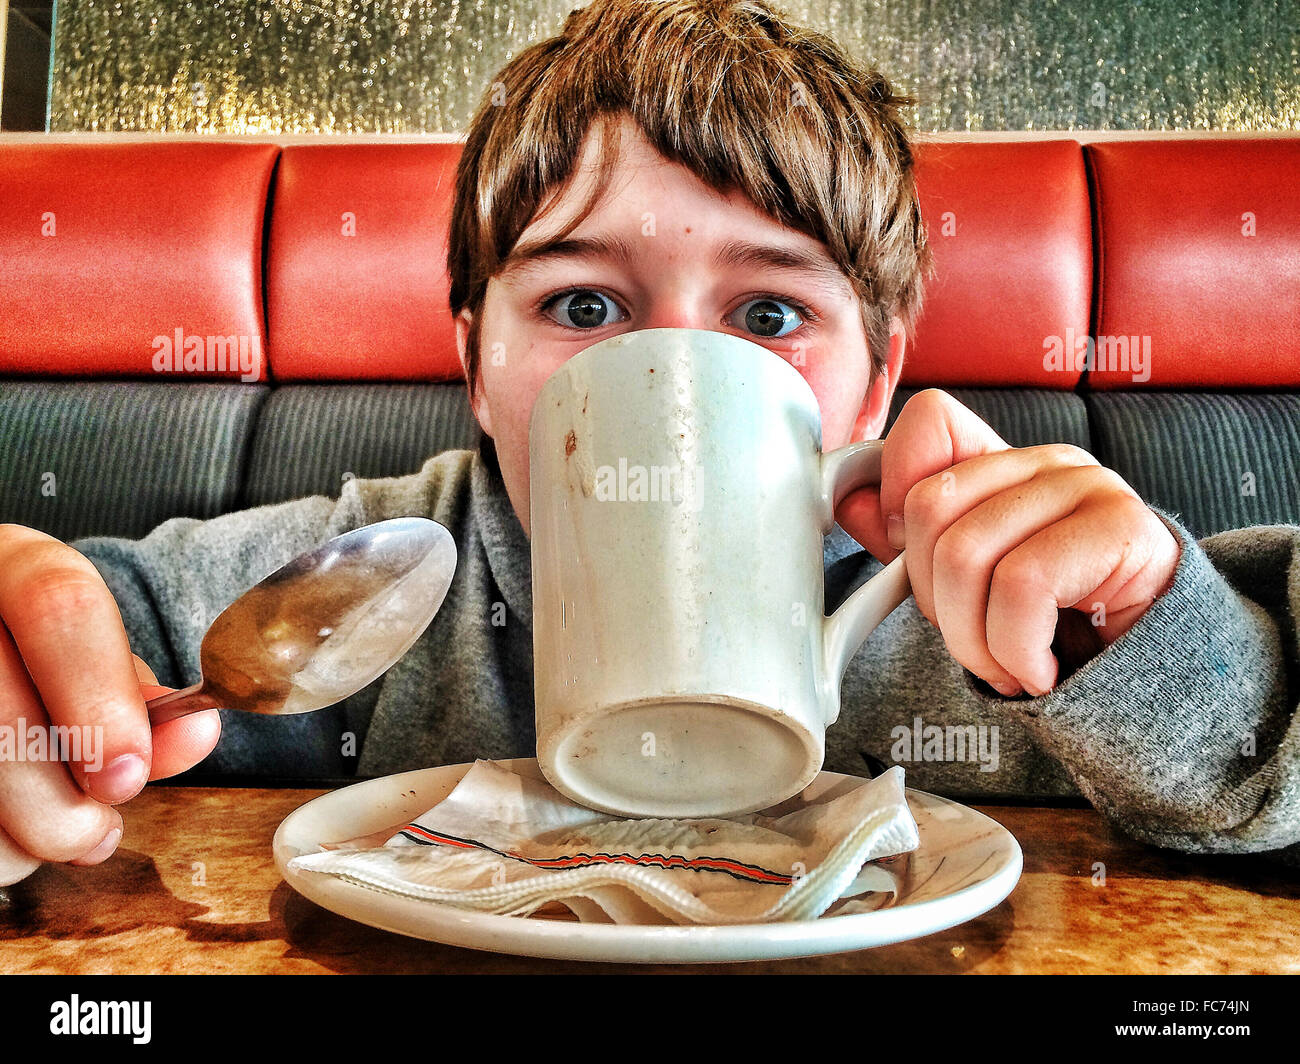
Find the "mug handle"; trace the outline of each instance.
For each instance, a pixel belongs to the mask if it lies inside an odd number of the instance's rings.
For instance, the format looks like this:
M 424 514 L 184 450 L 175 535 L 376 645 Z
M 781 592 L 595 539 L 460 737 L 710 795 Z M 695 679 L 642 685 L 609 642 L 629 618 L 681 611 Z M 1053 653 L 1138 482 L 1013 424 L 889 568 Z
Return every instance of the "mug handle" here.
M 835 708 L 835 715 L 826 722 L 832 724 L 838 715 L 840 683 L 848 662 L 883 619 L 903 602 L 911 593 L 904 552 L 883 568 L 884 569 L 854 591 L 826 620 L 823 631 L 824 675 L 829 686 L 827 705 Z M 851 490 L 880 481 L 883 439 L 853 443 L 820 455 L 820 514 L 822 535 L 829 533 L 835 525 L 834 509 Z

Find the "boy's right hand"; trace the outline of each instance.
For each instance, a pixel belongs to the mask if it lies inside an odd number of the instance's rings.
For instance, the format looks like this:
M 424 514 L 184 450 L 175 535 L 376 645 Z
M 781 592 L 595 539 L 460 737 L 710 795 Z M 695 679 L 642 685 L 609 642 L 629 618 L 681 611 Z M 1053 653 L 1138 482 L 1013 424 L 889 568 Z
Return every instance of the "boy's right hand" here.
M 132 653 L 116 602 L 93 564 L 74 549 L 39 531 L 15 525 L 0 525 L 0 887 L 22 880 L 43 862 L 98 863 L 111 855 L 121 838 L 122 818 L 113 807 L 137 795 L 147 780 L 169 777 L 198 763 L 214 748 L 220 734 L 220 716 L 215 709 L 192 714 L 151 728 L 144 701 L 171 689 L 158 686 L 150 668 Z M 80 758 L 58 761 L 58 744 L 50 744 L 51 724 L 81 740 Z

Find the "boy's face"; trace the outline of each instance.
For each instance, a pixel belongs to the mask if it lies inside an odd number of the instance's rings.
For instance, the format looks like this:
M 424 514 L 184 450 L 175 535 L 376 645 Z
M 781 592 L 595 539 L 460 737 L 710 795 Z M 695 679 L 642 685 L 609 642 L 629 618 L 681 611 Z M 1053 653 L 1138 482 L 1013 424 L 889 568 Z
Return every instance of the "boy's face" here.
M 722 197 L 684 168 L 659 155 L 630 120 L 623 117 L 622 151 L 604 196 L 564 243 L 591 241 L 605 248 L 562 248 L 543 255 L 529 254 L 576 216 L 594 181 L 599 155 L 599 127 L 586 140 L 580 165 L 549 216 L 526 227 L 511 258 L 488 283 L 479 340 L 480 362 L 474 409 L 483 431 L 494 440 L 505 486 L 526 534 L 529 530 L 529 420 L 534 401 L 545 380 L 566 360 L 592 344 L 626 332 L 655 328 L 695 328 L 730 333 L 765 347 L 791 362 L 810 385 L 820 406 L 824 450 L 881 435 L 903 358 L 902 326 L 895 320 L 886 374 L 873 379 L 858 299 L 819 241 L 774 221 L 738 191 Z M 755 260 L 753 250 L 793 252 L 821 266 L 792 266 Z M 466 310 L 456 320 L 462 365 L 471 316 Z M 726 254 L 731 244 L 749 246 L 749 257 Z

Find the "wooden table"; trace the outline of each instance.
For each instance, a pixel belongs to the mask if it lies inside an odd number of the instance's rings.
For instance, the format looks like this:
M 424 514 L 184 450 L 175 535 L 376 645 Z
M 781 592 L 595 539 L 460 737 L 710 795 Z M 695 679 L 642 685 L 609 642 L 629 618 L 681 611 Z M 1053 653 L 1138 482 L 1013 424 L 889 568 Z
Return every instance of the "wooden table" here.
M 565 962 L 492 954 L 414 940 L 352 923 L 298 896 L 282 882 L 271 859 L 270 842 L 281 819 L 320 790 L 152 786 L 121 809 L 126 824 L 123 843 L 108 861 L 96 867 L 46 866 L 7 891 L 8 901 L 0 904 L 0 973 L 206 973 L 610 972 L 718 970 L 710 966 L 638 966 Z M 1024 874 L 1011 896 L 995 909 L 954 929 L 893 946 L 822 957 L 726 966 L 734 972 L 853 973 L 1227 973 L 1300 971 L 1300 876 L 1257 857 L 1199 857 L 1152 849 L 1116 834 L 1090 809 L 981 806 L 1015 835 L 1024 850 Z M 1095 864 L 1105 865 L 1105 885 L 1096 884 Z

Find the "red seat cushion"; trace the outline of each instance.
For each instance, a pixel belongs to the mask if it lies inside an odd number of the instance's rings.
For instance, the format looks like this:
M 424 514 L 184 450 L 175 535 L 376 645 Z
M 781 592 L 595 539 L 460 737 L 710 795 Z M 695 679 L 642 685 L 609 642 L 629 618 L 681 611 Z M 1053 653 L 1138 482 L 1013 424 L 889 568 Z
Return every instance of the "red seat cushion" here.
M 278 380 L 447 380 L 462 376 L 448 303 L 447 240 L 459 143 L 292 145 L 284 149 L 273 200 L 268 264 L 267 293 L 272 374 Z
M 1070 389 L 1079 381 L 1080 370 L 1048 368 L 1043 362 L 1051 337 L 1085 336 L 1088 332 L 1092 275 L 1090 206 L 1081 146 L 1075 141 L 997 142 L 925 142 L 916 146 L 918 192 L 937 271 L 926 287 L 926 300 L 912 352 L 905 358 L 901 383 L 912 386 L 1029 386 Z
M 201 377 L 265 379 L 261 272 L 262 226 L 270 177 L 279 148 L 273 144 L 174 142 L 110 144 L 11 144 L 0 147 L 0 369 L 13 374 L 146 377 L 161 380 Z M 158 372 L 155 359 L 165 367 L 179 339 L 178 372 Z M 231 352 L 229 337 L 246 361 Z
M 1098 336 L 1110 339 L 1089 379 L 1095 388 L 1296 388 L 1300 378 L 1300 138 L 1233 138 L 1092 143 L 1088 147 L 1097 207 L 1100 304 Z M 1123 369 L 1118 339 L 1150 347 L 1148 365 Z

